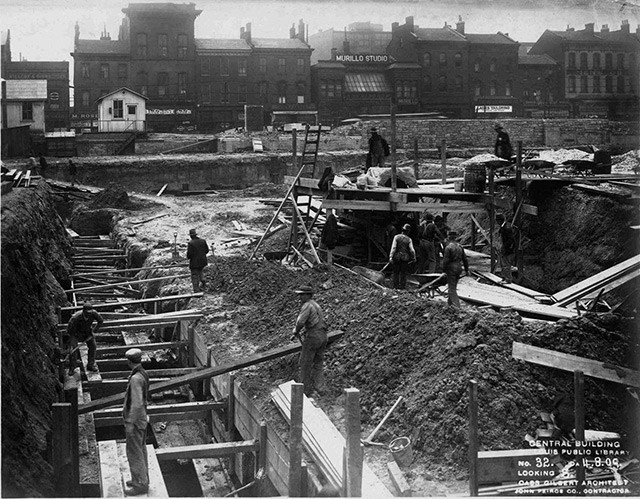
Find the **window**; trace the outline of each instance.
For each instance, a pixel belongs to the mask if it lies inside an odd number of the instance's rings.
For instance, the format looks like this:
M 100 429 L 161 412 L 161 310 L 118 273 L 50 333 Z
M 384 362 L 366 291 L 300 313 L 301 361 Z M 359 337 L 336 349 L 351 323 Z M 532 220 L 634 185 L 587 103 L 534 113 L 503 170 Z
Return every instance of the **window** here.
M 606 53 L 605 56 L 605 69 L 609 70 L 612 69 L 613 63 L 613 57 L 612 53 Z
M 267 62 L 266 58 L 260 58 L 259 61 L 259 72 L 264 74 L 267 70 Z
M 495 58 L 490 60 L 489 71 L 492 72 L 496 72 L 496 67 L 497 63 Z
M 135 116 L 137 112 L 137 105 L 127 105 L 127 114 L 130 116 Z
M 297 74 L 304 74 L 305 70 L 305 62 L 304 58 L 298 58 L 297 61 Z
M 620 69 L 624 69 L 624 54 L 622 53 L 618 53 L 616 59 L 617 57 L 617 69 L 622 70 Z
M 617 78 L 617 93 L 625 93 L 625 80 L 624 76 L 620 75 Z
M 208 58 L 202 58 L 200 62 L 200 73 L 201 77 L 208 77 L 210 74 L 210 59 Z
M 168 55 L 168 38 L 167 34 L 159 34 L 158 37 L 158 56 L 161 57 L 167 57 Z
M 605 92 L 608 93 L 613 93 L 613 79 L 611 75 L 607 75 L 605 78 Z
M 121 79 L 126 79 L 127 77 L 127 65 L 125 64 L 120 63 L 119 65 L 118 63 L 118 78 Z
M 474 96 L 476 97 L 480 97 L 481 95 L 481 83 L 478 81 L 476 81 L 474 85 Z
M 187 73 L 183 72 L 179 73 L 178 74 L 178 94 L 183 96 L 187 94 Z
M 305 102 L 305 84 L 302 82 L 298 82 L 296 86 L 297 92 L 297 103 L 300 104 L 304 104 Z
M 568 92 L 571 93 L 575 93 L 576 91 L 576 81 L 575 76 L 569 76 L 568 79 Z
M 441 92 L 445 92 L 447 89 L 447 80 L 446 76 L 440 76 L 438 80 L 438 90 Z
M 430 67 L 431 65 L 431 54 L 428 52 L 427 52 L 423 54 L 423 67 Z
M 601 69 L 601 54 L 599 53 L 594 53 L 593 56 L 593 68 L 594 70 L 598 70 Z
M 238 75 L 241 76 L 246 76 L 247 74 L 247 61 L 245 58 L 242 58 L 238 59 Z
M 580 92 L 583 93 L 587 93 L 588 91 L 588 78 L 586 75 L 582 75 L 580 79 Z
M 439 56 L 439 62 L 440 66 L 447 66 L 447 54 L 445 53 L 440 53 Z
M 229 103 L 230 99 L 229 84 L 228 82 L 224 82 L 222 86 L 221 95 L 221 100 L 220 98 L 221 103 Z
M 100 75 L 102 79 L 109 79 L 109 64 L 104 64 L 104 63 L 100 65 Z
M 567 67 L 570 69 L 575 69 L 576 67 L 576 56 L 575 52 L 569 52 L 568 54 Z
M 116 99 L 115 101 L 114 99 L 112 105 L 113 109 L 113 113 L 112 115 L 114 119 L 123 119 L 124 117 L 124 101 L 120 99 Z
M 278 83 L 278 103 L 281 104 L 285 104 L 286 102 L 287 83 L 282 81 Z M 283 60 L 284 62 L 284 59 L 280 59 Z
M 148 76 L 146 72 L 141 71 L 137 73 L 137 85 L 139 90 L 141 94 L 146 96 L 148 93 Z
M 201 86 L 202 102 L 204 104 L 211 104 L 211 86 L 210 84 L 206 84 Z
M 33 103 L 31 102 L 23 102 L 22 105 L 22 121 L 33 121 Z
M 336 81 L 335 84 L 335 92 L 336 98 L 342 98 L 342 82 L 340 81 Z
M 423 79 L 423 91 L 426 92 L 431 92 L 432 90 L 432 84 L 431 79 L 429 76 L 425 76 Z
M 333 81 L 331 81 L 327 83 L 327 91 L 326 93 L 327 97 L 332 98 L 336 97 L 335 96 L 335 85 Z
M 286 59 L 284 58 L 279 58 L 278 61 L 278 72 L 279 74 L 283 74 L 286 73 Z
M 586 52 L 582 52 L 580 55 L 580 69 L 583 70 L 587 70 L 588 68 L 588 55 Z
M 88 78 L 90 77 L 89 68 L 89 64 L 87 63 L 81 63 L 81 74 L 82 78 Z
M 593 93 L 600 93 L 601 91 L 600 81 L 600 77 L 599 75 L 595 75 L 593 79 L 593 90 L 592 88 Z
M 636 69 L 636 56 L 634 53 L 630 53 L 629 56 L 629 66 L 632 71 Z
M 496 81 L 491 81 L 490 84 L 490 94 L 491 96 L 495 96 L 497 93 L 497 85 Z
M 458 52 L 458 53 L 455 54 L 454 59 L 454 67 L 457 68 L 461 68 L 462 66 L 462 54 Z
M 81 97 L 81 103 L 82 107 L 89 107 L 90 103 L 90 92 L 88 91 L 83 91 Z
M 238 86 L 238 103 L 246 103 L 247 101 L 247 86 L 246 84 L 242 84 Z
M 139 56 L 146 57 L 147 55 L 147 35 L 144 33 L 139 33 L 136 35 L 137 55 Z
M 168 73 L 164 72 L 157 73 L 157 95 L 161 97 L 167 95 L 168 88 Z
M 508 80 L 508 81 L 505 82 L 505 95 L 507 96 L 511 96 L 512 94 L 512 82 Z
M 188 39 L 186 34 L 179 34 L 178 36 L 177 43 L 178 47 L 177 48 L 177 58 L 182 59 L 187 58 L 188 54 Z
M 474 71 L 475 73 L 479 73 L 480 71 L 480 61 L 478 60 L 476 60 L 474 64 Z
M 223 75 L 229 75 L 229 59 L 226 57 L 221 57 L 220 60 L 220 74 Z
M 454 88 L 455 92 L 462 92 L 463 90 L 463 81 L 462 76 L 459 76 L 459 75 L 455 77 L 454 84 Z
M 258 83 L 258 90 L 261 101 L 265 102 L 267 101 L 268 93 L 268 82 L 263 81 Z

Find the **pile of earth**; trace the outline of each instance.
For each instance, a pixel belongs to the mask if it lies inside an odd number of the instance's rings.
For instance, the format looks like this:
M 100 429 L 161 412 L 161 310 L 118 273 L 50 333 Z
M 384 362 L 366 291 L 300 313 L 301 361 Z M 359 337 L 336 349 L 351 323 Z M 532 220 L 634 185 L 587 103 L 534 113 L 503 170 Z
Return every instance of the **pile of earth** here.
M 418 459 L 435 469 L 452 468 L 460 470 L 467 464 L 468 438 L 468 382 L 473 379 L 478 381 L 480 444 L 482 450 L 523 448 L 525 435 L 545 426 L 538 415 L 542 411 L 551 412 L 556 396 L 573 391 L 572 373 L 515 361 L 511 355 L 513 340 L 619 365 L 638 365 L 638 342 L 632 323 L 613 315 L 583 317 L 554 324 L 540 322 L 524 323 L 518 315 L 466 308 L 457 312 L 439 303 L 414 294 L 380 290 L 339 269 L 326 267 L 295 271 L 274 263 L 233 258 L 219 260 L 220 273 L 225 277 L 212 276 L 214 292 L 222 293 L 225 315 L 234 325 L 234 344 L 239 337 L 261 352 L 290 343 L 291 330 L 300 307 L 293 290 L 302 285 L 311 285 L 316 291 L 315 298 L 325 311 L 329 329 L 345 331 L 344 338 L 329 348 L 325 360 L 325 374 L 328 390 L 318 401 L 328 414 L 345 387 L 360 388 L 363 423 L 375 426 L 400 394 L 406 402 L 386 424 L 378 439 L 385 442 L 396 436 L 411 436 Z M 622 385 L 586 378 L 586 422 L 589 429 L 635 434 L 630 428 L 638 418 L 637 411 L 630 410 L 632 401 Z M 296 357 L 290 356 L 243 371 L 243 386 L 269 414 L 269 393 L 277 384 L 295 377 Z M 207 338 L 220 361 L 236 357 L 224 327 Z
M 125 188 L 119 185 L 112 183 L 105 189 L 94 195 L 90 202 L 86 203 L 89 209 L 110 208 L 127 209 L 131 207 L 131 202 Z
M 254 197 L 277 198 L 282 198 L 288 193 L 289 186 L 284 184 L 264 183 L 260 183 L 241 190 L 227 191 L 220 192 L 219 197 L 222 198 Z

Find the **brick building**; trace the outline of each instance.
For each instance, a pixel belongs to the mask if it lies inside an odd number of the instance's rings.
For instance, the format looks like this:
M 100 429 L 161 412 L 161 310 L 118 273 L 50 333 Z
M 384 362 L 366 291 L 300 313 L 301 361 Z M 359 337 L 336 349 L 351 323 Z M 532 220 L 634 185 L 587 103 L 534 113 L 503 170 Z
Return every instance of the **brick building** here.
M 391 40 L 391 32 L 383 30 L 383 26 L 369 22 L 357 22 L 350 24 L 342 31 L 331 29 L 320 31 L 308 37 L 310 46 L 313 50 L 311 58 L 312 66 L 320 61 L 330 60 L 334 49 L 340 53 L 351 54 L 386 54 L 387 46 Z
M 521 97 L 523 116 L 539 118 L 568 117 L 569 113 L 568 107 L 565 102 L 560 102 L 557 92 L 558 80 L 561 76 L 558 63 L 552 58 L 546 54 L 532 55 L 528 53 L 534 43 L 521 43 L 519 48 L 518 65 L 518 79 L 521 91 Z
M 627 21 L 623 21 L 619 30 L 611 31 L 607 25 L 603 25 L 600 31 L 596 33 L 593 23 L 586 24 L 584 29 L 580 30 L 569 28 L 565 31 L 556 31 L 546 30 L 529 51 L 530 55 L 548 55 L 556 61 L 560 68 L 561 76 L 555 83 L 554 93 L 569 103 L 571 117 L 606 117 L 612 119 L 639 119 L 639 85 L 638 80 L 639 70 L 640 38 L 638 29 L 633 34 Z

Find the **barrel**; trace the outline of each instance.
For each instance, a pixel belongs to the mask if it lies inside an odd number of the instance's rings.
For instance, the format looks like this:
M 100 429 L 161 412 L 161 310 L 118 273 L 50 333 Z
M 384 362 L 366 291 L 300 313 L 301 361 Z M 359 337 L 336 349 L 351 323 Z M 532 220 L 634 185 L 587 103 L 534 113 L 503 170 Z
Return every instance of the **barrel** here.
M 404 468 L 410 466 L 413 461 L 413 456 L 411 440 L 407 437 L 400 437 L 391 441 L 389 445 L 389 449 L 392 455 L 399 466 Z
M 481 164 L 472 164 L 465 166 L 464 174 L 464 185 L 465 191 L 475 193 L 483 193 L 485 189 L 486 179 L 486 174 L 485 165 Z

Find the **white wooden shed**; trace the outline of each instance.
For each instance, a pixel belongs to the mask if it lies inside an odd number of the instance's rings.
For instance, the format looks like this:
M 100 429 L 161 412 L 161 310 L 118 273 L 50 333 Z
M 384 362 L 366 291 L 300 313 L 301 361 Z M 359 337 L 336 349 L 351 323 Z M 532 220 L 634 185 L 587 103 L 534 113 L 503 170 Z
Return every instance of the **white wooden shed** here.
M 97 100 L 98 106 L 98 132 L 141 132 L 146 130 L 146 105 L 147 97 L 125 87 L 122 87 L 103 96 Z

